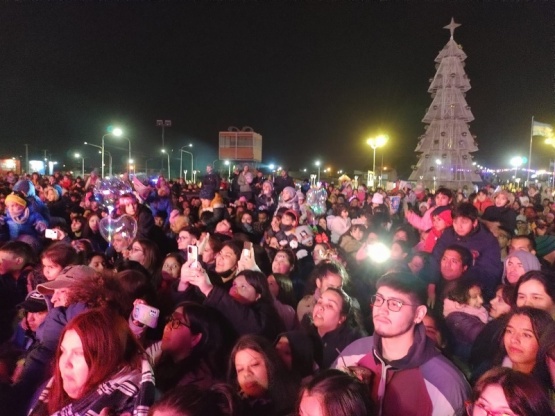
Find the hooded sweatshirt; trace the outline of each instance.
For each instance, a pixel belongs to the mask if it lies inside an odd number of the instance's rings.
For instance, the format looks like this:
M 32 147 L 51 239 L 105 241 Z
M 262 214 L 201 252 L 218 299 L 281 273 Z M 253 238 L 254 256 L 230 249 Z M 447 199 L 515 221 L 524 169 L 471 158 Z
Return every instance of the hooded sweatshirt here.
M 536 256 L 526 251 L 521 250 L 517 250 L 510 253 L 506 258 L 504 262 L 504 268 L 502 278 L 502 283 L 508 283 L 507 278 L 507 264 L 510 258 L 517 257 L 521 262 L 525 272 L 536 270 L 538 271 L 541 270 L 541 264 Z
M 421 322 L 414 329 L 414 341 L 406 356 L 398 360 L 388 361 L 383 358 L 381 338 L 378 334 L 357 340 L 344 349 L 332 367 L 342 369 L 346 366 L 357 365 L 369 369 L 373 376 L 371 384 L 372 398 L 379 405 L 379 416 L 400 415 L 422 416 L 439 415 L 445 416 L 461 414 L 464 408 L 464 403 L 470 392 L 470 387 L 462 374 L 456 367 L 435 348 L 433 341 L 426 336 L 425 327 Z

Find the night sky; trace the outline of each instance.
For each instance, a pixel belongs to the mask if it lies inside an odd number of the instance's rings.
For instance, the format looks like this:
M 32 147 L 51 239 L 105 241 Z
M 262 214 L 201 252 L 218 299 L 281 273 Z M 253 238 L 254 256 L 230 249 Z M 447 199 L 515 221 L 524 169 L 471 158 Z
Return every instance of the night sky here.
M 554 8 L 550 2 L 485 2 L 473 5 L 459 2 L 279 2 L 225 2 L 51 2 L 5 3 L 0 6 L 0 78 L 3 92 L 0 101 L 0 152 L 3 156 L 24 155 L 24 143 L 29 143 L 31 159 L 43 154 L 45 148 L 55 159 L 68 161 L 75 151 L 86 152 L 86 165 L 101 165 L 95 149 L 82 146 L 83 140 L 99 144 L 107 125 L 121 125 L 132 142 L 133 154 L 142 167 L 146 158 L 160 153 L 161 129 L 155 125 L 156 119 L 172 119 L 173 126 L 165 131 L 167 146 L 176 149 L 192 141 L 197 169 L 217 158 L 218 132 L 232 126 L 250 126 L 263 136 L 263 162 L 286 165 L 293 169 L 310 168 L 317 159 L 336 169 L 370 169 L 372 152 L 365 139 L 384 131 L 391 139 L 385 150 L 385 163 L 408 175 L 417 158 L 413 151 L 425 125 L 420 121 L 432 100 L 426 89 L 435 72 L 435 57 L 449 39 L 449 31 L 442 28 L 453 18 L 463 25 L 455 31 L 455 39 L 467 53 L 466 68 L 472 87 L 466 98 L 475 117 L 469 129 L 478 136 L 479 149 L 474 160 L 492 167 L 506 166 L 511 156 L 528 154 L 531 118 L 555 125 L 555 83 Z M 126 156 L 127 143 L 110 138 L 105 142 L 117 162 Z M 555 150 L 538 141 L 535 153 L 545 161 Z

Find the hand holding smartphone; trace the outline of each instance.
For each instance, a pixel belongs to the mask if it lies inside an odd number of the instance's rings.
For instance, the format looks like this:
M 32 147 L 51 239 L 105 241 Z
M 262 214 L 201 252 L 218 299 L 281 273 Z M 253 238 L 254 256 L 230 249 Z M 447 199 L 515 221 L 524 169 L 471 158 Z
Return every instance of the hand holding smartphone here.
M 45 232 L 45 238 L 51 239 L 53 240 L 57 240 L 58 236 L 57 231 L 56 229 L 46 229 Z
M 191 267 L 196 268 L 198 267 L 198 247 L 195 245 L 189 245 L 187 249 L 187 259 L 188 261 L 193 260 L 192 264 L 191 262 Z
M 243 247 L 242 253 L 241 256 L 246 258 L 250 258 L 251 256 L 251 250 L 253 246 L 252 242 L 246 241 L 245 240 Z
M 156 328 L 158 320 L 160 311 L 158 309 L 146 304 L 140 303 L 135 306 L 133 310 L 133 320 L 137 321 L 151 328 Z

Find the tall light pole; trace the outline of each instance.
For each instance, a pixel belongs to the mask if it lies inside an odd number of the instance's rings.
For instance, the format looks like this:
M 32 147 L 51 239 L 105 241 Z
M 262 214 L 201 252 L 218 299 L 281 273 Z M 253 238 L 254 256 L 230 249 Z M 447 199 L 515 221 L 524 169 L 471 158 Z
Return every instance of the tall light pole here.
M 101 148 L 102 154 L 102 163 L 101 174 L 103 178 L 104 176 L 104 160 L 105 148 L 104 141 L 106 137 L 111 135 L 115 137 L 121 137 L 127 140 L 128 142 L 128 160 L 131 159 L 131 143 L 129 138 L 123 136 L 122 137 L 123 133 L 122 129 L 118 128 L 114 128 L 111 132 L 107 133 L 102 136 L 102 144 Z M 129 174 L 129 164 L 127 170 Z
M 225 160 L 224 163 L 224 164 L 228 166 L 228 181 L 230 178 L 230 173 L 231 165 L 229 160 Z
M 320 161 L 316 161 L 315 164 L 316 165 L 318 169 L 317 182 L 320 182 L 320 175 L 321 163 Z
M 386 144 L 388 140 L 388 136 L 384 135 L 380 135 L 374 138 L 370 138 L 367 140 L 367 144 L 373 149 L 373 173 L 375 179 L 376 173 L 376 149 L 380 147 L 382 147 Z
M 183 153 L 188 153 L 191 157 L 191 177 L 192 177 L 194 158 L 192 153 L 188 151 L 182 150 L 185 148 L 192 148 L 194 144 L 190 144 L 181 147 L 180 150 L 180 169 L 179 178 L 183 172 Z M 185 174 L 185 176 L 185 182 L 187 179 Z
M 129 138 L 125 136 L 123 136 L 123 133 L 122 129 L 118 128 L 114 128 L 112 132 L 112 134 L 116 137 L 120 137 L 128 141 L 128 160 L 130 160 L 132 159 L 131 154 L 131 142 Z M 127 164 L 127 172 L 129 175 L 130 171 L 129 164 Z
M 80 153 L 75 153 L 75 158 L 80 158 L 82 162 L 82 177 L 84 178 L 85 175 L 84 170 L 84 159 L 86 159 L 79 154 Z
M 167 153 L 165 149 L 162 149 L 161 152 L 165 154 L 167 154 L 168 172 L 168 180 L 172 179 L 171 178 L 171 170 L 170 159 L 170 155 L 168 151 Z

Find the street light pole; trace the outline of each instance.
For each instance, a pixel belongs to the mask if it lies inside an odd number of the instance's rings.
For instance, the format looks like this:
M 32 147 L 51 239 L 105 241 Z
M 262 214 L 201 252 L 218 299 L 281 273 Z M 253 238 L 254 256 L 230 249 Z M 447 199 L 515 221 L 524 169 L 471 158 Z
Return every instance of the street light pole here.
M 316 161 L 315 163 L 318 168 L 318 171 L 317 182 L 320 182 L 320 168 L 321 164 L 320 161 Z
M 229 160 L 225 160 L 224 163 L 224 164 L 228 166 L 228 181 L 230 178 L 230 173 L 231 165 Z
M 188 147 L 191 148 L 194 146 L 191 144 L 187 145 L 180 148 L 180 172 L 179 177 L 181 177 L 181 175 L 183 172 L 183 162 L 182 157 L 183 159 L 183 153 L 186 153 L 190 155 L 191 157 L 191 177 L 192 179 L 193 166 L 193 162 L 194 158 L 192 153 L 188 151 L 183 150 L 183 149 Z M 185 176 L 185 182 L 187 179 L 185 174 Z
M 165 127 L 171 127 L 172 123 L 172 121 L 170 120 L 156 120 L 156 126 L 158 126 L 162 128 L 162 148 L 165 148 Z
M 75 156 L 77 158 L 81 158 L 82 164 L 82 177 L 84 178 L 85 175 L 84 170 L 84 157 L 83 157 L 78 153 L 76 153 Z
M 102 136 L 101 145 L 101 176 L 103 180 L 104 178 L 104 161 L 105 147 L 104 143 L 105 137 L 111 134 L 112 133 L 108 133 Z
M 524 163 L 523 158 L 519 156 L 516 156 L 512 158 L 510 162 L 515 168 L 515 184 L 518 184 L 519 181 L 517 177 L 517 173 L 518 167 L 522 165 Z
M 102 166 L 101 170 L 102 174 L 102 177 L 104 177 L 104 166 L 105 142 L 104 144 L 105 137 L 111 135 L 117 137 L 121 137 L 127 140 L 128 142 L 128 160 L 132 159 L 131 158 L 131 143 L 129 138 L 124 136 L 121 135 L 123 135 L 123 131 L 119 128 L 114 128 L 112 131 L 102 136 L 102 144 L 101 148 L 102 154 Z M 129 175 L 129 164 L 127 164 L 127 171 Z M 112 175 L 112 172 L 110 172 L 110 175 Z
M 167 154 L 168 172 L 168 180 L 172 179 L 171 178 L 171 173 L 170 156 L 168 151 L 167 153 L 165 149 L 162 149 L 161 152 Z
M 373 150 L 373 167 L 372 171 L 373 171 L 374 180 L 375 180 L 376 174 L 376 150 L 378 147 L 382 147 L 386 144 L 388 140 L 388 136 L 384 135 L 380 135 L 374 138 L 370 138 L 367 140 L 367 144 L 370 145 Z M 383 161 L 382 163 L 382 170 L 383 168 Z

